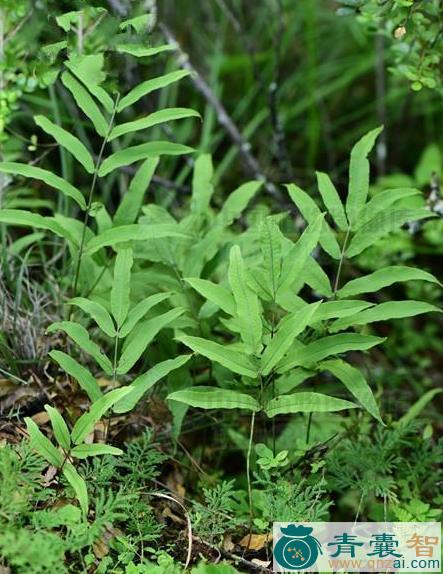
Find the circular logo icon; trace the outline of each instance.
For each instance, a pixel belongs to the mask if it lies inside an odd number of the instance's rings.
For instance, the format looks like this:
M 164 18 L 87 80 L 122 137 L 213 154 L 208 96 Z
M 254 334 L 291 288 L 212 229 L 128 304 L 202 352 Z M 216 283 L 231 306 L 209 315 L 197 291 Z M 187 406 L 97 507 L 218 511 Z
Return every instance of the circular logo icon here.
M 281 532 L 283 535 L 277 542 L 274 548 L 274 556 L 279 565 L 289 570 L 300 570 L 307 569 L 315 563 L 318 557 L 320 551 L 322 555 L 321 546 L 318 540 L 311 535 L 313 528 L 301 525 L 297 526 L 292 524 L 287 527 L 282 527 Z

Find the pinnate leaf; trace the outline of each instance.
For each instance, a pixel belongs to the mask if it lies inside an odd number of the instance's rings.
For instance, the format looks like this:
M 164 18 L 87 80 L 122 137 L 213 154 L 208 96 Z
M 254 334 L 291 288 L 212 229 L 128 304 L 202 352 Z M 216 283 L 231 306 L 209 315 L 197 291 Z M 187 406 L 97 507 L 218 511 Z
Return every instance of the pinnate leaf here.
M 67 354 L 61 351 L 54 350 L 49 353 L 49 356 L 55 360 L 65 372 L 77 380 L 80 386 L 88 395 L 91 401 L 96 401 L 102 396 L 102 392 L 96 380 L 88 370 Z
M 377 403 L 370 387 L 363 375 L 359 370 L 340 359 L 323 361 L 319 366 L 322 370 L 326 370 L 332 373 L 336 378 L 340 380 L 343 384 L 354 396 L 365 409 L 376 419 L 383 424 Z
M 351 152 L 349 171 L 349 185 L 348 196 L 346 204 L 346 211 L 350 224 L 353 225 L 357 220 L 360 213 L 366 202 L 369 189 L 369 173 L 370 169 L 369 162 L 367 158 L 375 143 L 376 139 L 383 129 L 382 127 L 378 127 L 365 135 L 355 144 Z
M 181 367 L 189 360 L 192 355 L 181 355 L 173 359 L 169 359 L 157 364 L 145 373 L 139 376 L 127 387 L 130 391 L 125 397 L 116 403 L 113 410 L 117 413 L 123 413 L 131 411 L 135 407 L 137 403 L 149 389 L 161 379 L 168 375 L 172 371 Z
M 379 304 L 355 314 L 335 321 L 330 328 L 331 332 L 334 332 L 345 329 L 351 326 L 360 325 L 365 325 L 373 322 L 414 316 L 430 312 L 443 312 L 437 307 L 425 302 L 410 300 L 404 301 L 390 301 Z
M 66 196 L 72 198 L 84 211 L 86 208 L 86 203 L 83 194 L 73 186 L 62 178 L 53 174 L 52 172 L 30 165 L 13 162 L 0 162 L 0 172 L 15 175 L 21 175 L 21 176 L 42 181 L 51 187 L 60 191 Z
M 173 400 L 184 403 L 196 408 L 209 409 L 243 409 L 256 412 L 261 409 L 259 403 L 251 396 L 240 392 L 212 387 L 198 386 L 181 390 L 174 392 L 167 397 L 168 400 Z
M 71 444 L 70 433 L 65 421 L 59 411 L 53 407 L 49 405 L 45 405 L 45 409 L 47 412 L 50 419 L 54 434 L 55 437 L 59 445 L 67 451 L 69 451 Z
M 236 306 L 236 315 L 239 321 L 241 337 L 247 348 L 249 353 L 256 354 L 260 352 L 262 345 L 262 325 L 261 312 L 258 298 L 256 294 L 247 283 L 246 270 L 239 246 L 232 246 L 230 253 L 230 259 L 228 275 Z
M 51 333 L 60 330 L 64 331 L 75 343 L 87 353 L 91 355 L 105 372 L 108 374 L 112 374 L 112 365 L 110 361 L 103 353 L 98 345 L 90 339 L 88 331 L 81 325 L 70 321 L 63 321 L 61 322 L 55 322 L 48 327 L 47 331 Z
M 115 328 L 111 317 L 106 309 L 98 302 L 81 297 L 75 297 L 68 302 L 70 304 L 78 307 L 88 314 L 97 324 L 104 333 L 110 337 L 115 337 Z
M 120 167 L 130 165 L 138 161 L 156 157 L 163 155 L 171 155 L 173 156 L 191 153 L 194 151 L 191 147 L 176 143 L 164 141 L 154 141 L 126 148 L 117 151 L 113 154 L 104 159 L 99 169 L 98 176 L 103 177 Z
M 130 304 L 130 286 L 131 270 L 133 263 L 133 253 L 131 248 L 118 249 L 114 270 L 114 278 L 111 293 L 111 310 L 118 327 L 122 325 L 127 316 Z
M 235 373 L 249 377 L 255 378 L 257 374 L 252 364 L 246 354 L 243 354 L 228 347 L 209 340 L 197 337 L 185 335 L 180 335 L 177 339 L 195 352 L 200 354 L 211 360 L 220 364 Z
M 281 395 L 271 400 L 267 405 L 265 411 L 270 418 L 280 414 L 284 414 L 302 412 L 333 412 L 357 407 L 357 405 L 349 401 L 313 392 L 299 392 L 289 395 Z
M 66 130 L 55 124 L 43 115 L 38 115 L 34 118 L 37 125 L 43 130 L 54 138 L 57 142 L 60 145 L 70 152 L 77 161 L 84 167 L 87 172 L 92 174 L 94 171 L 94 162 L 90 153 L 84 144 L 76 137 Z
M 278 367 L 278 372 L 284 372 L 296 366 L 301 366 L 306 367 L 314 364 L 324 359 L 329 356 L 343 353 L 353 350 L 367 350 L 384 341 L 384 339 L 378 337 L 353 333 L 344 333 L 346 334 L 333 335 L 324 337 L 295 350 L 293 353 L 289 352 L 287 356 L 283 358 Z
M 123 451 L 120 449 L 109 445 L 103 444 L 79 444 L 72 449 L 70 454 L 76 458 L 83 459 L 87 458 L 91 456 L 104 455 L 110 455 L 117 456 L 123 454 Z
M 354 279 L 345 284 L 342 288 L 338 290 L 337 295 L 340 298 L 354 296 L 363 293 L 370 293 L 378 291 L 397 282 L 403 282 L 415 280 L 424 281 L 439 284 L 441 283 L 432 274 L 417 268 L 398 265 L 399 266 L 389 266 L 378 270 L 368 275 Z
M 89 411 L 80 416 L 77 420 L 72 430 L 71 436 L 72 442 L 76 445 L 81 444 L 92 431 L 95 425 L 112 406 L 130 392 L 128 388 L 124 386 L 124 388 L 115 389 L 108 392 L 92 404 Z
M 26 416 L 25 421 L 33 448 L 52 466 L 59 467 L 63 464 L 64 457 L 45 435 L 40 431 L 36 423 L 30 418 Z

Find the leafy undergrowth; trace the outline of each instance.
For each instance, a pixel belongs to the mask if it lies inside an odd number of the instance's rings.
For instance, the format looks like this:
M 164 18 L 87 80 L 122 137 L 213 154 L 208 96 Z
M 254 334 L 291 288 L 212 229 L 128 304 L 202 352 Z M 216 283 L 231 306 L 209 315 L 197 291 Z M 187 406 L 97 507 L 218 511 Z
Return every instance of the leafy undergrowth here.
M 247 451 L 247 419 L 234 431 L 233 420 L 196 419 L 189 423 L 190 435 L 180 446 L 181 455 L 168 438 L 168 421 L 158 419 L 158 409 L 152 405 L 147 411 L 113 419 L 107 441 L 122 447 L 123 455 L 95 457 L 76 466 L 87 485 L 90 506 L 84 515 L 78 505 L 75 491 L 61 474 L 31 448 L 18 421 L 5 422 L 1 427 L 0 470 L 0 553 L 4 564 L 17 573 L 61 572 L 156 573 L 181 572 L 187 562 L 196 574 L 269 571 L 272 543 L 270 535 L 272 521 L 298 521 L 345 520 L 352 516 L 368 520 L 426 521 L 441 520 L 442 498 L 439 485 L 443 479 L 443 441 L 433 441 L 429 427 L 415 421 L 419 406 L 397 423 L 381 429 L 365 418 L 338 424 L 333 415 L 317 416 L 312 425 L 310 443 L 300 438 L 305 428 L 295 420 L 286 426 L 277 441 L 277 455 L 263 443 L 256 444 L 253 459 L 253 523 L 250 535 L 247 485 L 238 476 L 237 468 Z M 201 446 L 196 436 L 201 431 L 213 436 L 208 451 L 195 459 L 195 453 Z M 52 435 L 46 411 L 38 411 L 33 417 L 48 436 Z M 89 438 L 98 444 L 103 435 L 103 424 L 97 424 Z M 71 405 L 67 411 L 75 411 L 81 405 Z M 39 404 L 31 403 L 29 415 Z M 151 430 L 139 431 L 147 423 Z

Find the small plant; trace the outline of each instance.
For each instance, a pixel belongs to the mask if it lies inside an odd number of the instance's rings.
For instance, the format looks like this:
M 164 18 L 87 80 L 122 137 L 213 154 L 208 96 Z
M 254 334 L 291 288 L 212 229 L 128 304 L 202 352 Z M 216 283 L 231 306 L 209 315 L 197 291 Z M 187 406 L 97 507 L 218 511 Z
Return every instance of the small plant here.
M 226 524 L 228 520 L 231 528 L 235 526 L 235 519 L 234 514 L 235 500 L 234 481 L 224 481 L 211 488 L 203 488 L 204 499 L 204 503 L 194 503 L 194 508 L 192 516 L 195 529 L 200 538 L 214 544 L 219 543 L 223 535 L 226 531 Z
M 93 404 L 89 411 L 80 416 L 71 431 L 60 413 L 53 407 L 45 405 L 46 410 L 50 418 L 55 438 L 61 451 L 41 432 L 35 422 L 29 418 L 25 418 L 32 445 L 43 458 L 51 465 L 60 470 L 75 492 L 85 516 L 88 512 L 88 496 L 86 484 L 71 462 L 73 458 L 82 459 L 92 456 L 108 454 L 118 455 L 123 452 L 119 449 L 105 444 L 91 444 L 85 442 L 95 425 L 112 405 L 128 393 L 128 389 L 115 389 L 99 399 Z

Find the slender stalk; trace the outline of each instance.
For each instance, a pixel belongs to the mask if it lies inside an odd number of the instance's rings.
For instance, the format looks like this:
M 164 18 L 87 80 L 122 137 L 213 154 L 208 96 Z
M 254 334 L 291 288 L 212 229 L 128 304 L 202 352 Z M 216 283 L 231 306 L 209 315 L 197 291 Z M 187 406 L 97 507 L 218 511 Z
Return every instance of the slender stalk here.
M 343 265 L 346 251 L 348 243 L 351 230 L 351 229 L 352 228 L 348 227 L 343 245 L 341 252 L 337 273 L 334 284 L 333 291 L 333 296 L 334 300 L 336 298 L 336 294 L 338 290 L 340 277 L 342 270 Z
M 309 443 L 310 435 L 311 428 L 312 424 L 313 413 L 311 411 L 308 416 L 305 441 L 306 445 Z
M 248 448 L 247 457 L 247 464 L 246 468 L 248 489 L 249 511 L 250 515 L 249 530 L 249 534 L 252 534 L 253 513 L 252 496 L 252 489 L 250 471 L 250 467 L 252 448 L 254 432 L 255 420 L 255 411 L 253 411 L 251 419 L 250 432 Z
M 101 146 L 95 165 L 91 186 L 89 191 L 83 224 L 82 234 L 79 249 L 76 267 L 72 287 L 72 292 L 75 297 L 77 290 L 78 282 L 86 235 L 86 231 L 88 223 L 95 189 L 98 176 L 98 172 L 106 145 L 113 126 L 115 115 L 119 100 L 119 95 L 117 95 L 112 114 L 108 125 L 108 129 Z

